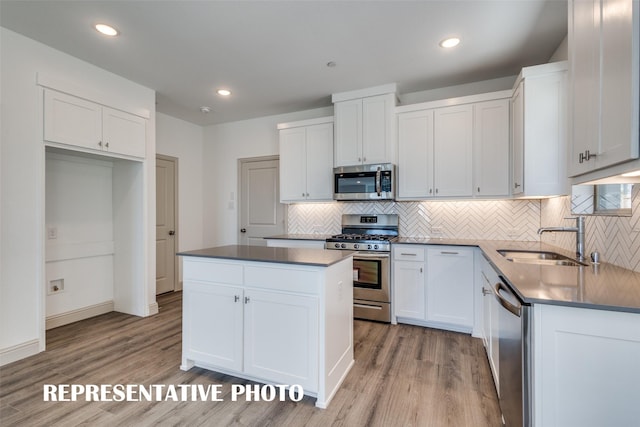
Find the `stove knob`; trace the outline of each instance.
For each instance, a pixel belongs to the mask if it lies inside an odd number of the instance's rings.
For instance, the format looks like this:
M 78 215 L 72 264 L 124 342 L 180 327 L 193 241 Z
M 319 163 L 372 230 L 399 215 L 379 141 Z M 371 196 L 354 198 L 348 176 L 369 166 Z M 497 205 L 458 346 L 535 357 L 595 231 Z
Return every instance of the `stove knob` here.
M 375 244 L 377 245 L 374 245 L 374 250 L 375 250 L 379 249 L 379 245 Z
M 358 249 L 359 248 L 359 244 L 355 243 L 353 246 L 354 249 Z
M 372 245 L 369 244 L 367 247 L 368 250 L 371 250 L 372 249 Z
M 339 243 L 335 243 L 334 246 L 336 248 L 340 248 L 340 244 Z
M 339 246 L 343 249 L 346 248 L 346 244 L 343 243 Z

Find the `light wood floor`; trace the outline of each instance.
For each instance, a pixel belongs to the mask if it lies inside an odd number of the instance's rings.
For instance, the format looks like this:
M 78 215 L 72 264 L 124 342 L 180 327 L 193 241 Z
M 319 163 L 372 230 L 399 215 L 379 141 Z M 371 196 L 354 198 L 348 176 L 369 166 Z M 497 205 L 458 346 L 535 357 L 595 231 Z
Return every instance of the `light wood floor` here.
M 231 402 L 230 397 L 231 384 L 244 384 L 243 380 L 197 368 L 184 372 L 179 370 L 181 347 L 181 293 L 175 293 L 159 297 L 160 314 L 144 319 L 118 313 L 111 313 L 47 331 L 47 351 L 0 368 L 0 426 L 150 426 L 154 425 L 215 426 L 435 426 L 477 427 L 501 425 L 499 406 L 481 341 L 467 335 L 405 325 L 394 326 L 355 320 L 355 366 L 326 410 L 314 408 L 315 399 L 305 397 L 301 402 Z M 43 384 L 222 384 L 224 402 L 43 402 Z

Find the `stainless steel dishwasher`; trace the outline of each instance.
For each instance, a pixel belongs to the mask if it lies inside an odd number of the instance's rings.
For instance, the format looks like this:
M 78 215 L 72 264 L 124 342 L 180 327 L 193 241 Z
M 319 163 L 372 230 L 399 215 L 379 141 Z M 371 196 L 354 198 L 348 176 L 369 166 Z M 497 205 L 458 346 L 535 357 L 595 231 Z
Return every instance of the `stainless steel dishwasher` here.
M 531 338 L 530 333 L 531 307 L 523 303 L 505 282 L 501 276 L 500 281 L 495 284 L 495 295 L 501 306 L 498 317 L 499 355 L 499 368 L 500 406 L 506 427 L 528 427 L 532 425 L 531 402 L 531 355 L 530 348 Z

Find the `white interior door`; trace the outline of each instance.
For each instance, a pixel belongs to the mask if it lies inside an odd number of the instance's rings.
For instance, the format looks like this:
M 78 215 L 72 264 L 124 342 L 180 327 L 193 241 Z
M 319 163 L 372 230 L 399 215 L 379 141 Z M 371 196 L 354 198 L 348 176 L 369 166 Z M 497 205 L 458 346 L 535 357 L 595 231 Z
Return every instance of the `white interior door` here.
M 275 159 L 262 160 L 258 159 L 241 160 L 240 192 L 239 245 L 253 245 L 266 246 L 266 241 L 262 238 L 285 233 L 285 206 L 279 202 L 279 160 Z
M 176 240 L 176 167 L 177 159 L 162 156 L 156 158 L 156 294 L 174 291 L 176 287 L 176 251 L 177 247 Z

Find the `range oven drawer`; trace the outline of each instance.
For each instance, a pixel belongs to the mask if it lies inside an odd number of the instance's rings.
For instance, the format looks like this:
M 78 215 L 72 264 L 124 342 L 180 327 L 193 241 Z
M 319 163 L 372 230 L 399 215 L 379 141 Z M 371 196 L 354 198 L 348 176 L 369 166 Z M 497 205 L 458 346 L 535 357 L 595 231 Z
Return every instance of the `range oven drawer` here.
M 388 303 L 379 302 L 355 299 L 353 308 L 354 318 L 358 319 L 371 320 L 389 323 L 391 321 L 390 308 L 390 304 Z

